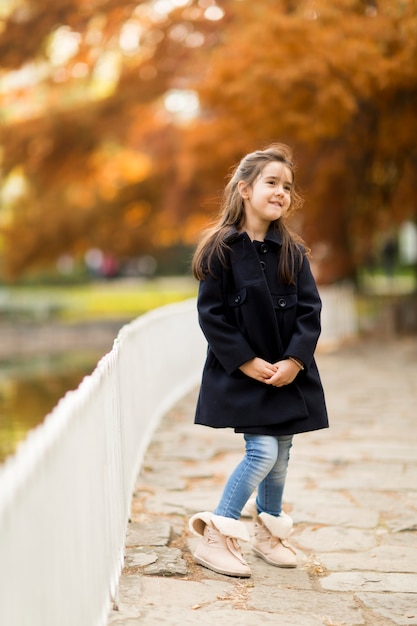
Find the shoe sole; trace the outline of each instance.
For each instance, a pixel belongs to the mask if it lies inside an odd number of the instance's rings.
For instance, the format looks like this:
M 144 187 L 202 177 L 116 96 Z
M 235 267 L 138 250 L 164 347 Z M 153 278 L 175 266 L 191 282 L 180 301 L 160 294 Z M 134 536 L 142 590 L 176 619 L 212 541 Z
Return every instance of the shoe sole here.
M 258 551 L 254 548 L 252 548 L 253 551 L 258 557 L 263 559 L 267 563 L 277 567 L 289 569 L 298 567 L 297 566 L 297 564 L 279 564 L 270 559 L 265 555 L 259 551 Z
M 251 572 L 246 573 L 226 571 L 216 567 L 200 558 L 194 555 L 193 557 L 195 562 L 217 573 L 233 577 L 248 578 L 251 576 Z

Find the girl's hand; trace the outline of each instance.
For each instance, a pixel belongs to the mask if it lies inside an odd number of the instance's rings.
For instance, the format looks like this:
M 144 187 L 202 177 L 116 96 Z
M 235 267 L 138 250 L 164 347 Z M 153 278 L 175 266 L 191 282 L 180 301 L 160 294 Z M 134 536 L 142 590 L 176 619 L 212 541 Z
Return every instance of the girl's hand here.
M 276 372 L 277 372 L 279 364 L 272 364 L 258 357 L 256 357 L 241 365 L 239 369 L 246 375 L 258 381 L 270 384 L 269 382 Z
M 274 365 L 276 368 L 276 372 L 267 380 L 265 380 L 266 384 L 269 384 L 277 387 L 281 387 L 289 384 L 293 382 L 300 370 L 296 363 L 288 359 L 278 362 Z

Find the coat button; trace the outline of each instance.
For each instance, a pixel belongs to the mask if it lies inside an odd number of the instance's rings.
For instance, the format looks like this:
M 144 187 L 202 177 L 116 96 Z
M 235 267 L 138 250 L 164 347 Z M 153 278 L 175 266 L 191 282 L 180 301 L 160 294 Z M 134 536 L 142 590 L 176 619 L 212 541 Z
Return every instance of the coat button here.
M 286 305 L 286 299 L 284 298 L 280 298 L 278 301 L 278 305 L 282 308 L 284 308 Z
M 260 247 L 260 249 L 261 253 L 266 254 L 268 251 L 268 247 L 264 242 Z
M 266 264 L 265 262 L 261 260 L 260 263 L 262 269 L 264 272 L 266 268 Z
M 235 304 L 239 304 L 241 301 L 241 296 L 239 295 L 237 295 L 234 299 Z

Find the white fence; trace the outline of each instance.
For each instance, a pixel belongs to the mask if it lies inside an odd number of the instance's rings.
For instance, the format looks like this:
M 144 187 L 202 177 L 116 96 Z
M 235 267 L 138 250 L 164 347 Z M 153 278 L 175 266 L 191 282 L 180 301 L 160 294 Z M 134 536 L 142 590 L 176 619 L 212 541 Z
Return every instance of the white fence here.
M 319 346 L 326 349 L 337 347 L 340 343 L 353 338 L 357 335 L 359 326 L 354 287 L 349 284 L 342 285 L 320 286 L 320 294 L 323 304 L 321 320 L 322 324 L 322 331 L 320 339 Z
M 205 351 L 205 342 L 198 326 L 194 300 L 158 309 L 136 320 L 122 329 L 111 352 L 102 359 L 91 376 L 85 378 L 78 389 L 66 395 L 41 426 L 31 432 L 16 454 L 0 468 L 0 626 L 104 626 L 122 567 L 125 536 L 135 480 L 146 448 L 159 419 L 178 399 L 199 382 Z M 323 290 L 324 337 L 334 342 L 354 333 L 353 293 L 348 287 Z
M 32 431 L 15 456 L 10 458 L 0 470 L 0 625 L 5 626 L 97 626 L 106 624 L 111 598 L 115 592 L 123 561 L 123 551 L 132 491 L 145 449 L 161 415 L 194 385 L 198 384 L 205 350 L 205 343 L 197 323 L 194 300 L 156 310 L 136 320 L 122 329 L 111 352 L 102 359 L 91 376 L 85 378 L 77 390 L 66 395 L 40 427 Z

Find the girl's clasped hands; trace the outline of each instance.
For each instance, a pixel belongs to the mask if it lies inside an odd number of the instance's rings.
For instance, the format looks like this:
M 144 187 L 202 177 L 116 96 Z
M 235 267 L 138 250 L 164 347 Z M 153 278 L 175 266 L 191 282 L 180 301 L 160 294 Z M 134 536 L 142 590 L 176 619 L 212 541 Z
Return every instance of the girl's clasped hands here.
M 272 364 L 259 357 L 255 357 L 245 363 L 239 368 L 245 375 L 258 381 L 272 386 L 281 387 L 289 384 L 294 381 L 300 369 L 294 362 L 289 359 L 282 360 Z

